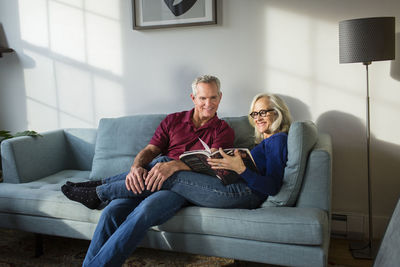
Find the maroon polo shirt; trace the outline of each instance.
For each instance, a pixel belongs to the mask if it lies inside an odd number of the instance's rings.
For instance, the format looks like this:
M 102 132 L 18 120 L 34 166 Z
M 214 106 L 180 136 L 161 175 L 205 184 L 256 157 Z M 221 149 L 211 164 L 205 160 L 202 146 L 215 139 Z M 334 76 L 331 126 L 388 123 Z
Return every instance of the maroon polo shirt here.
M 175 159 L 179 159 L 179 157 L 184 151 L 195 150 L 200 150 L 204 149 L 203 145 L 199 142 L 199 137 L 211 148 L 232 148 L 234 140 L 234 131 L 226 122 L 220 119 L 216 115 L 205 124 L 197 129 L 191 120 L 195 109 L 192 110 L 170 114 L 161 122 L 149 143 L 160 148 L 163 155 L 165 155 Z

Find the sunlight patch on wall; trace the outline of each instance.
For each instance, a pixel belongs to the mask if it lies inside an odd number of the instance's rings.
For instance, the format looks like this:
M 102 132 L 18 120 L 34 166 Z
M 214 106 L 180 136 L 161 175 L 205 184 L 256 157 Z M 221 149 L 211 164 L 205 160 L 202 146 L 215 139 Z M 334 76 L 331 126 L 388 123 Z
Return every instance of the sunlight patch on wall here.
M 93 121 L 93 115 L 92 84 L 90 73 L 80 70 L 82 69 L 58 62 L 55 65 L 58 93 L 58 100 L 60 113 L 66 114 L 77 119 L 74 120 L 89 123 Z M 70 81 L 74 81 L 72 85 Z
M 62 55 L 81 62 L 85 62 L 85 53 L 86 49 L 85 44 L 85 35 L 84 14 L 82 9 L 71 7 L 51 1 L 49 4 L 49 14 L 50 36 L 50 46 L 51 50 Z
M 27 129 L 33 129 L 39 132 L 47 131 L 56 127 L 53 126 L 58 125 L 59 118 L 58 120 L 58 114 L 57 110 L 50 106 L 45 105 L 42 103 L 28 97 L 27 100 Z
M 81 119 L 71 115 L 67 113 L 62 113 L 62 111 L 59 115 L 59 127 L 62 128 L 92 128 L 96 126 L 93 123 L 84 121 Z
M 106 0 L 19 0 L 19 6 L 21 34 L 24 55 L 35 63 L 24 69 L 24 75 L 26 91 L 29 126 L 35 129 L 43 131 L 63 127 L 95 127 L 102 116 L 122 116 L 124 111 L 124 94 L 122 86 L 119 82 L 123 72 L 122 65 L 122 53 L 120 15 L 120 1 Z
M 111 18 L 117 20 L 119 20 L 120 5 L 120 1 L 110 0 L 86 0 L 85 3 L 85 8 L 92 13 L 99 14 L 105 17 Z
M 331 110 L 340 110 L 364 119 L 365 111 L 363 104 L 364 98 L 364 90 L 359 85 L 364 70 L 361 65 L 355 65 L 339 64 L 339 53 L 338 40 L 331 37 L 338 34 L 337 24 L 292 12 L 271 7 L 266 10 L 266 32 L 265 36 L 266 52 L 266 83 L 269 90 L 298 99 L 308 106 L 314 121 L 322 114 Z M 347 71 L 345 80 L 337 78 L 337 73 L 342 73 Z
M 98 68 L 107 70 L 117 75 L 122 75 L 121 32 L 119 23 L 115 21 L 95 15 L 89 14 L 87 16 L 87 41 L 89 49 L 88 50 L 88 63 L 93 66 Z
M 94 76 L 94 102 L 95 110 L 95 121 L 99 121 L 102 117 L 119 117 L 124 115 L 124 107 L 123 103 L 125 102 L 124 97 L 124 90 L 122 86 L 118 83 L 108 80 L 100 76 Z M 132 100 L 132 105 L 134 102 Z
M 282 70 L 276 70 L 272 69 L 268 71 L 268 79 L 266 83 L 269 92 L 295 97 L 299 100 L 305 103 L 309 103 L 312 99 L 313 94 L 313 90 L 311 81 L 301 76 L 296 76 L 290 73 L 281 71 Z
M 314 23 L 312 23 L 312 35 L 313 41 L 310 45 L 312 52 L 312 59 L 313 73 L 319 83 L 345 91 L 350 94 L 358 96 L 358 97 L 363 96 L 363 91 L 359 86 L 359 79 L 363 78 L 365 73 L 362 71 L 366 68 L 361 64 L 339 64 L 339 40 L 331 37 L 334 36 L 338 36 L 338 26 L 336 23 L 328 22 L 321 20 L 316 21 L 314 18 Z M 339 79 L 337 74 L 346 71 L 346 80 Z
M 48 34 L 48 24 L 47 17 L 48 19 L 47 1 L 45 0 L 19 0 L 19 12 L 21 35 L 21 39 L 30 43 L 37 46 L 44 47 L 48 47 L 49 43 Z
M 311 72 L 311 59 L 312 59 L 310 46 L 311 30 L 310 28 L 313 22 L 310 18 L 290 12 L 274 8 L 268 8 L 266 15 L 266 33 L 265 37 L 266 51 L 266 63 L 275 69 L 305 77 L 310 76 Z M 296 39 L 296 43 L 292 41 Z M 285 50 L 281 48 L 285 46 Z
M 83 8 L 83 1 L 85 0 L 55 0 L 55 1 L 66 4 L 66 5 L 75 6 L 73 7 Z
M 55 90 L 54 91 L 55 86 L 54 73 L 53 60 L 39 54 L 27 50 L 23 50 L 25 55 L 31 58 L 35 63 L 35 68 L 26 68 L 22 71 L 24 71 L 25 82 L 26 96 L 31 99 L 38 103 L 42 103 L 50 107 L 57 107 L 57 98 Z M 43 118 L 44 113 L 40 118 Z
M 373 131 L 372 133 L 375 138 L 394 144 L 400 145 L 399 132 L 392 130 L 400 124 L 399 111 L 399 107 L 392 105 L 387 105 L 387 103 L 379 101 L 371 101 L 373 113 L 371 117 L 371 125 L 373 125 Z M 391 116 L 390 122 L 381 118 L 387 118 Z
M 395 144 L 400 144 L 399 133 L 393 127 L 400 125 L 400 112 L 399 83 L 400 82 L 390 77 L 391 65 L 389 61 L 381 61 L 379 62 L 374 62 L 369 66 L 370 83 L 371 113 L 372 111 L 371 120 L 374 126 L 372 134 L 378 139 Z M 378 79 L 376 77 L 385 77 Z
M 314 97 L 315 99 L 313 107 L 313 111 L 319 114 L 329 111 L 339 111 L 343 113 L 347 113 L 356 116 L 360 119 L 360 123 L 365 124 L 365 98 L 360 97 L 354 94 L 349 94 L 349 92 L 345 90 L 339 90 L 336 88 L 329 86 L 325 86 L 322 84 L 315 86 L 314 90 L 315 94 Z M 330 101 L 325 101 L 328 99 Z

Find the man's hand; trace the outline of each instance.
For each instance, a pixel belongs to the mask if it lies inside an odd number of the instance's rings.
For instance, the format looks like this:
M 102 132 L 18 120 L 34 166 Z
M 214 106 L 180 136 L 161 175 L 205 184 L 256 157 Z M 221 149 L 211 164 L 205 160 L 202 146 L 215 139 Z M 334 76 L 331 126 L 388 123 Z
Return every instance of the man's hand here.
M 161 153 L 161 149 L 154 145 L 149 144 L 143 149 L 139 152 L 135 159 L 130 171 L 126 177 L 125 184 L 126 184 L 126 188 L 136 194 L 140 194 L 145 188 L 144 181 L 148 173 L 144 166 L 147 166 L 155 157 Z
M 126 188 L 136 194 L 140 194 L 145 188 L 145 186 L 144 181 L 147 175 L 147 170 L 142 167 L 140 167 L 132 166 L 130 171 L 127 175 L 125 180 Z
M 173 161 L 157 163 L 149 172 L 145 180 L 146 189 L 151 191 L 152 192 L 157 191 L 161 189 L 163 183 L 175 172 L 179 170 L 190 170 L 190 168 L 182 162 L 180 161 L 173 160 Z

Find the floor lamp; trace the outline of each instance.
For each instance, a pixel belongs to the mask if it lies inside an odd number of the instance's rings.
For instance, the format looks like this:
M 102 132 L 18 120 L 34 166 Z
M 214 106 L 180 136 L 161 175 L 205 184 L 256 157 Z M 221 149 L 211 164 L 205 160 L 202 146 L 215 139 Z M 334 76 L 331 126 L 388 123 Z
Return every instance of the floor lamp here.
M 339 45 L 340 63 L 361 63 L 366 66 L 366 130 L 367 146 L 366 150 L 367 154 L 367 172 L 368 196 L 369 238 L 367 242 L 359 242 L 350 245 L 350 249 L 354 258 L 374 259 L 376 252 L 376 248 L 373 244 L 372 202 L 371 195 L 370 162 L 370 113 L 369 90 L 369 84 L 368 67 L 373 61 L 392 60 L 395 58 L 395 17 L 374 17 L 372 18 L 364 18 L 347 20 L 339 22 Z

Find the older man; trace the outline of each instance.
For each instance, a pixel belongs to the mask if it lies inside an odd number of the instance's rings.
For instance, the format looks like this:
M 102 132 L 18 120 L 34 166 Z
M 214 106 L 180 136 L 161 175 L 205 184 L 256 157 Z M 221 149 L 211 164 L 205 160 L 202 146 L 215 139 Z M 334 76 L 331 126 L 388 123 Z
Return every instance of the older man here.
M 233 147 L 234 133 L 225 121 L 219 119 L 216 114 L 222 95 L 218 78 L 208 75 L 204 75 L 195 79 L 192 85 L 191 98 L 194 104 L 194 109 L 168 115 L 159 125 L 150 142 L 136 157 L 128 174 L 121 174 L 121 178 L 125 179 L 126 187 L 135 193 L 139 193 L 146 189 L 156 192 L 146 198 L 122 199 L 113 200 L 104 210 L 100 218 L 83 264 L 83 266 L 121 266 L 124 262 L 135 249 L 151 226 L 162 224 L 170 218 L 182 207 L 188 204 L 183 197 L 171 191 L 164 190 L 158 191 L 162 185 L 174 172 L 191 169 L 179 160 L 179 155 L 188 150 L 203 149 L 199 137 L 213 149 Z M 161 154 L 166 157 L 156 157 Z M 83 186 L 74 184 L 69 186 Z

